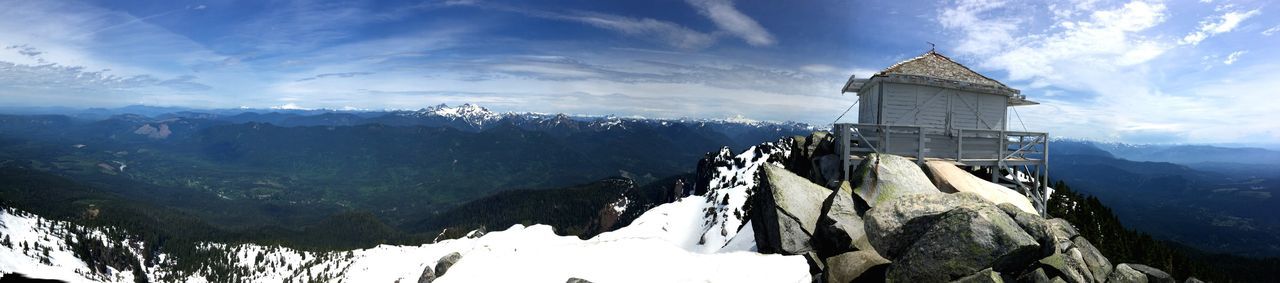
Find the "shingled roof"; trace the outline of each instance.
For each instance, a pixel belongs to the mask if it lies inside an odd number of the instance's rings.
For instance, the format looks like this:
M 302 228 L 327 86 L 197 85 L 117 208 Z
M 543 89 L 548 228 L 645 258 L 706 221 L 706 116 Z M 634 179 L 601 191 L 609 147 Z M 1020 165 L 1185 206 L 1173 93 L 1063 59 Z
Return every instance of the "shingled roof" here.
M 876 76 L 897 75 L 903 75 L 918 76 L 941 79 L 971 84 L 1005 88 L 1010 88 L 1000 82 L 982 75 L 932 50 L 920 56 L 903 61 L 893 65 L 876 74 Z

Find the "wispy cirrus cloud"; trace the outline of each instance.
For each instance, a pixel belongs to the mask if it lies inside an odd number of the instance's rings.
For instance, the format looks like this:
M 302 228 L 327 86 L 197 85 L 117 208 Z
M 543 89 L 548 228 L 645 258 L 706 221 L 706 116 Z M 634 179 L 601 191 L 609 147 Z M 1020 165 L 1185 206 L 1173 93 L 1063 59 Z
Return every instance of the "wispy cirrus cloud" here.
M 764 46 L 776 44 L 776 38 L 756 21 L 740 11 L 728 0 L 688 0 L 688 4 L 701 15 L 712 21 L 719 30 L 711 32 L 698 31 L 678 23 L 645 17 L 631 17 L 606 13 L 576 10 L 558 11 L 544 10 L 535 8 L 514 6 L 492 2 L 471 1 L 449 2 L 450 6 L 469 6 L 516 13 L 538 18 L 576 22 L 663 44 L 683 50 L 696 50 L 709 47 L 718 41 L 721 33 L 731 35 L 742 39 L 747 43 L 754 46 Z
M 313 76 L 296 80 L 297 81 L 307 81 L 326 78 L 349 78 L 359 76 L 375 74 L 372 72 L 343 72 L 341 73 L 328 73 L 320 74 Z
M 1198 29 L 1185 35 L 1179 42 L 1181 44 L 1195 45 L 1212 36 L 1223 33 L 1229 32 L 1235 29 L 1244 21 L 1261 13 L 1260 9 L 1254 9 L 1246 11 L 1230 11 L 1220 15 L 1201 21 Z M 1232 9 L 1229 7 L 1220 7 L 1219 10 L 1224 9 Z
M 775 37 L 753 19 L 739 11 L 734 5 L 731 0 L 687 0 L 687 2 L 697 10 L 702 15 L 714 22 L 716 26 L 722 30 L 742 39 L 749 44 L 756 46 L 763 46 L 772 45 L 776 43 Z

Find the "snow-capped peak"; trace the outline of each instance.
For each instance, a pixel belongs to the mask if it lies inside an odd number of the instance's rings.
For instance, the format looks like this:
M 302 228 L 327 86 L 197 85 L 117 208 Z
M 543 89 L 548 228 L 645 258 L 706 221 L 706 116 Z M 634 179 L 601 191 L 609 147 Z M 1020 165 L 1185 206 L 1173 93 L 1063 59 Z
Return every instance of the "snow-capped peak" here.
M 439 105 L 423 108 L 413 113 L 421 117 L 439 117 L 456 119 L 460 119 L 473 126 L 480 127 L 490 122 L 500 120 L 502 116 L 483 107 L 469 103 L 454 107 L 442 103 Z

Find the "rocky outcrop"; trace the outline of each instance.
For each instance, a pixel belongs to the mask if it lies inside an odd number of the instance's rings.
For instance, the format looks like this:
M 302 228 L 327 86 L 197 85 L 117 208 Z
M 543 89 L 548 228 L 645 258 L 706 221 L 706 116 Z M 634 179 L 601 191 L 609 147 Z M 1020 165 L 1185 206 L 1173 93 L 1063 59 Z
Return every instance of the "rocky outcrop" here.
M 869 240 L 875 249 L 894 262 L 887 275 L 890 281 L 905 282 L 935 282 L 948 281 L 967 276 L 988 268 L 998 271 L 1018 271 L 1040 257 L 1040 245 L 1002 210 L 970 193 L 952 194 L 922 194 L 902 196 L 871 209 L 866 216 L 866 227 Z
M 153 126 L 150 124 L 145 124 L 134 131 L 135 134 L 145 136 L 149 138 L 156 139 L 162 139 L 166 138 L 172 134 L 172 132 L 167 124 L 162 123 L 157 126 Z
M 834 154 L 834 136 L 827 132 L 818 131 L 806 136 L 796 136 L 792 138 L 792 147 L 795 151 L 787 161 L 787 168 L 799 175 L 807 178 L 816 183 L 829 188 L 835 188 L 842 180 L 843 171 L 840 167 L 841 163 L 839 157 Z
M 417 282 L 420 283 L 430 283 L 432 282 L 437 278 L 431 266 L 425 266 Z
M 870 207 L 876 207 L 883 203 L 909 195 L 918 194 L 941 194 L 919 167 L 913 162 L 901 156 L 882 154 L 870 154 L 860 164 L 851 179 L 855 186 L 854 193 Z
M 1086 239 L 1080 236 L 1071 224 L 1062 219 L 1051 219 L 1046 221 L 1049 231 L 1054 243 L 1055 255 L 1040 261 L 1045 264 L 1064 274 L 1064 278 L 1069 282 L 1105 282 L 1113 269 L 1110 261 L 1106 258 Z
M 836 190 L 832 191 L 823 203 L 822 210 L 817 222 L 816 233 L 813 243 L 820 257 L 826 257 L 857 250 L 873 250 L 866 238 L 863 220 L 857 214 L 856 205 L 853 199 L 852 190 L 847 182 L 843 182 Z
M 453 266 L 461 258 L 461 254 L 457 252 L 453 252 L 446 255 L 439 259 L 436 264 L 434 269 L 436 274 L 434 275 L 437 277 L 441 277 L 445 275 L 449 268 Z
M 1148 283 L 1146 275 L 1132 268 L 1127 264 L 1117 264 L 1115 267 L 1113 272 L 1107 277 L 1106 282 L 1111 283 Z
M 755 231 L 758 251 L 765 253 L 775 253 L 796 255 L 815 251 L 811 241 L 815 233 L 824 200 L 830 195 L 831 191 L 810 182 L 806 179 L 777 166 L 766 164 L 761 171 L 758 194 L 754 199 L 756 209 L 752 214 L 752 224 Z
M 1177 281 L 1171 277 L 1171 275 L 1163 271 L 1149 266 L 1138 264 L 1128 264 L 1130 268 L 1131 268 L 1145 275 L 1148 282 L 1153 283 L 1173 283 Z
M 1035 208 L 1027 197 L 1015 191 L 1000 185 L 983 180 L 957 167 L 950 162 L 934 160 L 925 163 L 933 182 L 939 190 L 945 193 L 968 192 L 976 194 L 986 200 L 996 204 L 1009 203 L 1028 213 L 1038 213 Z
M 792 151 L 784 163 L 761 164 L 748 211 L 759 252 L 802 255 L 809 262 L 810 272 L 824 282 L 1057 282 L 1080 283 L 1172 281 L 1168 274 L 1153 268 L 1132 264 L 1115 266 L 1069 223 L 1061 219 L 1046 219 L 1038 214 L 1026 197 L 1014 191 L 980 179 L 948 163 L 928 163 L 932 181 L 917 164 L 900 156 L 871 154 L 860 164 L 848 183 L 837 179 L 833 185 L 824 184 L 835 173 L 819 172 L 834 167 L 840 172 L 836 160 L 823 161 L 822 134 L 796 138 L 791 143 Z M 703 160 L 707 164 L 725 161 L 714 159 Z
M 884 282 L 886 271 L 889 266 L 890 261 L 882 257 L 873 251 L 864 250 L 858 251 L 848 252 L 827 258 L 826 263 L 827 268 L 823 274 L 825 282 L 833 283 L 838 282 Z
M 960 283 L 1004 283 L 1001 273 L 997 272 L 992 269 L 988 268 L 971 275 L 970 275 L 951 282 Z

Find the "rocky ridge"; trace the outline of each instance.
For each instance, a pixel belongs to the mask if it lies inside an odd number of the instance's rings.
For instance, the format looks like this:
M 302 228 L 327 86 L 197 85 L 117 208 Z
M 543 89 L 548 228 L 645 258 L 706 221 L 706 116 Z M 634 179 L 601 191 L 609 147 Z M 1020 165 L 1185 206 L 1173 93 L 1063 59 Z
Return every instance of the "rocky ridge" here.
M 1068 282 L 1075 283 L 1131 282 L 1175 282 L 1166 272 L 1140 264 L 1113 264 L 1066 220 L 1036 215 L 1024 196 L 977 178 L 950 164 L 930 164 L 924 168 L 901 156 L 870 154 L 856 169 L 848 182 L 827 172 L 841 172 L 828 134 L 820 132 L 807 136 L 791 139 L 794 152 L 782 166 L 767 165 L 756 173 L 759 185 L 752 196 L 750 217 L 759 252 L 804 256 L 809 263 L 811 275 L 826 282 Z

